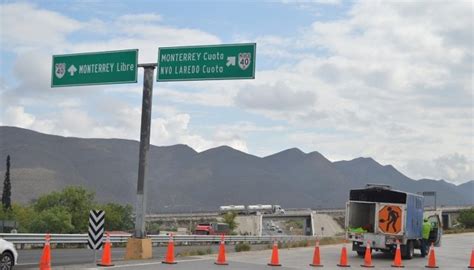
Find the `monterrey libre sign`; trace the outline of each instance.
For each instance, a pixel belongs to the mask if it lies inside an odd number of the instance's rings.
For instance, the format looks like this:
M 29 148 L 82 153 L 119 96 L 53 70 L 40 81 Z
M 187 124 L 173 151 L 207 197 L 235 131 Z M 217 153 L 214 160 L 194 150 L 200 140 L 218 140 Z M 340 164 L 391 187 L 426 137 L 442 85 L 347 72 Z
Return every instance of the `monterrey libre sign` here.
M 159 48 L 158 57 L 157 81 L 175 81 L 198 80 L 213 80 L 236 79 L 251 79 L 255 78 L 255 61 L 256 43 L 240 44 L 217 45 L 174 47 L 163 47 Z
M 137 82 L 137 72 L 138 50 L 130 50 L 74 54 L 62 55 L 57 55 L 53 56 L 52 74 L 51 87 L 73 86 L 86 85 L 106 84 L 133 83 Z

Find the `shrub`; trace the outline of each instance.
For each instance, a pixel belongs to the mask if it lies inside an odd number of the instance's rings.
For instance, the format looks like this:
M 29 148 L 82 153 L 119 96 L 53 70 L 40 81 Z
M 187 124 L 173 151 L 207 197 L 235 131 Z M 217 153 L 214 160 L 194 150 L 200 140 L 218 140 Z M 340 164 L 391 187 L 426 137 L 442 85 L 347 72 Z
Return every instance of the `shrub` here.
M 474 207 L 472 208 L 460 211 L 460 216 L 459 214 L 458 222 L 462 224 L 465 228 L 474 228 Z
M 235 246 L 235 250 L 236 252 L 249 251 L 251 250 L 251 246 L 247 243 L 239 243 Z

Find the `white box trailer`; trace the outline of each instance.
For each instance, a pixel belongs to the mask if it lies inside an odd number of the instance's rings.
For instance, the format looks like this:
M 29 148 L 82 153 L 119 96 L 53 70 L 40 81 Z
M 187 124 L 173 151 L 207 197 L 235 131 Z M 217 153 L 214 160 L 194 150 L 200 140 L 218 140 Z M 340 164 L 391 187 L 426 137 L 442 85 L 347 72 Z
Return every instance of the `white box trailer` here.
M 233 212 L 241 214 L 254 214 L 258 212 L 258 213 L 269 214 L 284 214 L 285 210 L 279 205 L 265 205 L 260 204 L 256 205 L 247 205 L 249 206 L 241 205 L 234 205 L 220 206 L 218 211 L 222 214 L 229 212 Z
M 221 213 L 234 212 L 241 213 L 245 213 L 246 209 L 244 205 L 230 205 L 226 206 L 221 206 L 220 205 L 219 210 Z

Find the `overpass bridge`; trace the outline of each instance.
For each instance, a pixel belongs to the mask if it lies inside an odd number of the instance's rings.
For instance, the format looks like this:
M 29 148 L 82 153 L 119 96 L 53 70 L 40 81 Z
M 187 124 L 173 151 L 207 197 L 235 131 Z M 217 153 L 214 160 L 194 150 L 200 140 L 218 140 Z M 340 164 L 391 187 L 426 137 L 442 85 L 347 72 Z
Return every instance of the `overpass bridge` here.
M 304 235 L 332 235 L 340 233 L 344 229 L 337 225 L 334 219 L 343 218 L 345 214 L 345 209 L 320 209 L 300 208 L 286 209 L 285 214 L 268 214 L 238 215 L 238 222 L 244 227 L 241 232 L 253 235 L 261 235 L 264 230 L 264 221 L 273 220 L 282 220 L 299 219 L 304 220 Z M 221 215 L 216 211 L 209 211 L 205 212 L 173 213 L 153 213 L 146 216 L 147 221 L 174 222 L 190 222 L 188 223 L 212 220 L 221 220 Z M 450 228 L 455 224 L 461 210 L 468 209 L 474 206 L 443 206 L 436 209 L 441 212 L 443 225 L 445 229 Z M 435 209 L 426 206 L 425 211 L 431 211 Z

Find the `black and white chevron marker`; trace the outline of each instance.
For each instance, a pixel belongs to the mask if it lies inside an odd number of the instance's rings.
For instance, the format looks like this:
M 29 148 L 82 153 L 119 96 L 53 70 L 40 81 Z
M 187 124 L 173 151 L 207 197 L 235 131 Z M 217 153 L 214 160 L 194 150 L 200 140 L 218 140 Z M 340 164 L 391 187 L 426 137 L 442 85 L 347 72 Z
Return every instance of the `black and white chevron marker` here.
M 105 215 L 105 211 L 101 210 L 91 210 L 89 216 L 88 239 L 88 247 L 91 249 L 97 250 L 101 248 L 102 247 L 104 232 Z

